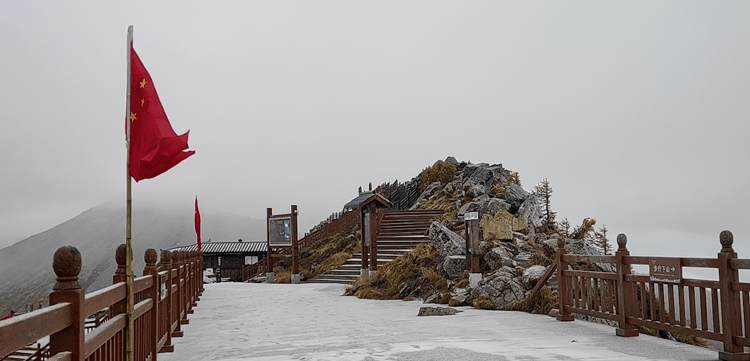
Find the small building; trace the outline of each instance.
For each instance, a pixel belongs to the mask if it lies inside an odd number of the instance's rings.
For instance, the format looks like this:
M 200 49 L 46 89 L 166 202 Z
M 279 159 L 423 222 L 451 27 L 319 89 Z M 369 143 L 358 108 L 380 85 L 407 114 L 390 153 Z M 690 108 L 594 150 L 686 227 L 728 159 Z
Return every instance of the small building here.
M 244 241 L 240 239 L 237 241 L 223 241 L 217 242 L 213 241 L 203 242 L 201 247 L 204 260 L 204 268 L 211 269 L 222 278 L 238 282 L 242 282 L 242 266 L 253 264 L 263 260 L 267 254 L 267 241 Z M 174 248 L 184 251 L 197 251 L 197 244 L 186 246 Z

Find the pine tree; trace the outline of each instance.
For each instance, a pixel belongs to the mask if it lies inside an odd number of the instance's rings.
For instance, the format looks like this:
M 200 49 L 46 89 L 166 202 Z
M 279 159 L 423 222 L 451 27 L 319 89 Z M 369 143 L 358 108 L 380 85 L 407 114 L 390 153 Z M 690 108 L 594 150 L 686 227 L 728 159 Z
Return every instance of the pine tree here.
M 610 242 L 607 237 L 608 233 L 608 230 L 605 223 L 596 233 L 596 237 L 598 241 L 599 245 L 602 249 L 604 255 L 610 255 L 612 252 L 612 247 Z
M 544 212 L 542 223 L 543 223 L 544 231 L 554 231 L 556 227 L 555 219 L 556 217 L 556 212 L 552 211 L 550 199 L 553 192 L 548 180 L 545 177 L 535 188 L 534 192 L 542 199 L 543 212 Z
M 570 236 L 570 229 L 571 225 L 566 216 L 557 226 L 561 236 L 566 237 L 566 238 Z
M 592 240 L 592 233 L 595 233 L 594 225 L 596 224 L 596 220 L 592 218 L 585 218 L 582 222 L 582 224 L 575 229 L 573 233 L 573 237 L 572 238 L 580 240 Z

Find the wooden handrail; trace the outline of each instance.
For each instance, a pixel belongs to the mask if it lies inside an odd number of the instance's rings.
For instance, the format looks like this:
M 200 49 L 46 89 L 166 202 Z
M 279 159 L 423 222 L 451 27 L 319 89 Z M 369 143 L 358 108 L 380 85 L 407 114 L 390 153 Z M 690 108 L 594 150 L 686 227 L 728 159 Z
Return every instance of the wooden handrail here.
M 50 341 L 49 348 L 42 357 L 52 360 L 100 360 L 104 359 L 121 360 L 125 357 L 121 339 L 127 324 L 123 306 L 126 300 L 124 277 L 124 245 L 120 246 L 116 255 L 118 269 L 113 279 L 114 284 L 101 290 L 85 295 L 78 281 L 78 273 L 81 268 L 80 252 L 72 246 L 61 247 L 55 254 L 54 267 L 58 281 L 49 297 L 51 306 L 0 322 L 0 359 L 49 335 Z M 135 303 L 133 314 L 136 340 L 134 354 L 136 361 L 155 360 L 156 353 L 174 350 L 170 340 L 174 330 L 182 323 L 187 323 L 187 314 L 191 313 L 203 289 L 197 276 L 202 268 L 202 256 L 195 252 L 162 253 L 162 271 L 156 271 L 156 251 L 148 249 L 145 256 L 146 265 L 144 276 L 136 278 L 133 283 Z M 85 319 L 100 312 L 104 312 L 104 321 L 86 324 Z M 171 292 L 162 292 L 162 287 L 169 287 L 175 290 L 174 296 Z

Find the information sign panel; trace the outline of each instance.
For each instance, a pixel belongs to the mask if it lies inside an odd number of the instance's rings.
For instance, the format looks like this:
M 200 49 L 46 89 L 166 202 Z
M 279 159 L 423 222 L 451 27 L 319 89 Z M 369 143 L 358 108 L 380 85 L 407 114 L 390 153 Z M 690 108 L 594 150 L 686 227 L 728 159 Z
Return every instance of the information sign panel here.
M 679 258 L 649 258 L 649 275 L 652 282 L 657 282 L 680 283 L 682 278 L 682 272 Z
M 291 233 L 291 217 L 289 216 L 283 217 L 271 218 L 268 220 L 269 240 L 269 246 L 292 246 Z
M 363 227 L 362 228 L 362 233 L 365 245 L 369 246 L 371 242 L 370 235 L 370 212 L 365 210 L 364 215 L 364 219 L 362 223 Z

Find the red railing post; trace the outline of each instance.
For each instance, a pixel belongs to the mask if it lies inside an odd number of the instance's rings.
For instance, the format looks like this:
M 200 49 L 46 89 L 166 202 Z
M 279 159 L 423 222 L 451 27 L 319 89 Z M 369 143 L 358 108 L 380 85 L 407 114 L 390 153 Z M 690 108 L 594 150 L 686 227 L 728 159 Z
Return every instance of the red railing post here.
M 180 319 L 181 321 L 182 316 L 181 312 L 183 307 L 181 293 L 182 293 L 180 283 L 181 278 L 180 271 L 181 270 L 180 263 L 180 252 L 176 250 L 172 252 L 171 272 L 173 273 L 172 278 L 173 284 L 176 288 L 172 302 L 172 307 L 173 313 L 170 321 L 174 323 L 174 328 L 172 332 L 172 337 L 182 337 L 181 324 Z
M 571 294 L 569 280 L 564 274 L 568 267 L 568 263 L 563 258 L 566 252 L 565 247 L 565 237 L 559 237 L 557 241 L 558 248 L 556 256 L 558 266 L 557 270 L 558 286 L 559 314 L 555 317 L 559 321 L 572 321 L 575 319 L 566 308 L 571 300 Z
M 198 305 L 195 301 L 196 294 L 195 273 L 195 261 L 194 255 L 192 251 L 186 251 L 185 253 L 187 258 L 186 263 L 187 268 L 186 272 L 188 295 L 187 304 L 188 309 L 187 313 L 192 314 L 194 313 L 193 308 Z
M 739 271 L 735 269 L 730 269 L 729 260 L 738 257 L 737 253 L 732 249 L 733 241 L 733 235 L 729 230 L 725 230 L 720 233 L 720 241 L 722 248 L 718 255 L 719 266 L 718 270 L 719 276 L 722 330 L 723 342 L 723 351 L 718 352 L 720 360 L 750 360 L 750 353 L 744 352 L 744 347 L 734 341 L 734 337 L 742 337 L 741 313 L 739 292 L 733 291 L 732 284 L 739 281 Z
M 185 251 L 177 251 L 179 255 L 179 273 L 180 295 L 180 324 L 189 324 L 189 320 L 187 318 L 190 300 L 189 299 L 188 278 L 189 276 L 186 262 L 187 254 Z
M 199 295 L 203 295 L 202 294 L 204 290 L 204 280 L 203 280 L 205 268 L 204 267 L 204 258 L 201 250 L 198 252 L 199 262 L 199 273 L 200 290 Z
M 159 315 L 158 308 L 160 282 L 158 272 L 155 265 L 157 260 L 157 253 L 154 249 L 150 248 L 146 250 L 144 256 L 145 266 L 143 272 L 144 276 L 151 275 L 153 282 L 151 288 L 146 291 L 146 297 L 151 298 L 152 302 L 151 316 L 148 320 L 148 325 L 150 337 L 146 342 L 146 344 L 149 349 L 148 353 L 152 354 L 151 361 L 157 361 L 158 343 L 160 336 L 158 330 L 158 319 Z
M 126 283 L 126 244 L 120 244 L 116 250 L 115 258 L 117 266 L 116 271 L 113 277 L 113 284 L 122 283 Z M 111 317 L 114 317 L 115 315 L 122 314 L 126 313 L 127 309 L 127 299 L 123 299 L 112 305 L 111 310 Z
M 161 263 L 159 271 L 166 273 L 165 282 L 165 287 L 161 302 L 165 304 L 164 309 L 166 310 L 164 315 L 160 315 L 160 323 L 165 323 L 163 327 L 166 333 L 166 340 L 160 352 L 169 352 L 173 351 L 173 345 L 171 344 L 173 317 L 172 294 L 171 289 L 172 281 L 171 276 L 172 272 L 171 259 L 171 251 L 164 250 L 161 254 Z M 160 333 L 159 338 L 164 336 Z
M 630 265 L 624 262 L 624 257 L 629 256 L 629 252 L 626 247 L 627 243 L 627 239 L 626 235 L 621 233 L 617 237 L 618 249 L 615 254 L 618 279 L 617 305 L 618 319 L 618 327 L 615 334 L 622 337 L 631 337 L 638 336 L 639 332 L 634 325 L 628 323 L 628 317 L 635 316 L 637 303 L 633 302 L 636 290 L 632 282 L 627 280 L 627 276 L 631 274 L 631 269 Z
M 81 269 L 81 254 L 74 246 L 65 246 L 57 249 L 53 258 L 53 269 L 57 277 L 53 290 L 49 297 L 50 305 L 61 303 L 70 303 L 72 307 L 71 315 L 72 325 L 50 336 L 50 355 L 66 351 L 71 352 L 71 360 L 84 360 L 85 340 L 85 293 L 78 281 L 78 276 Z

